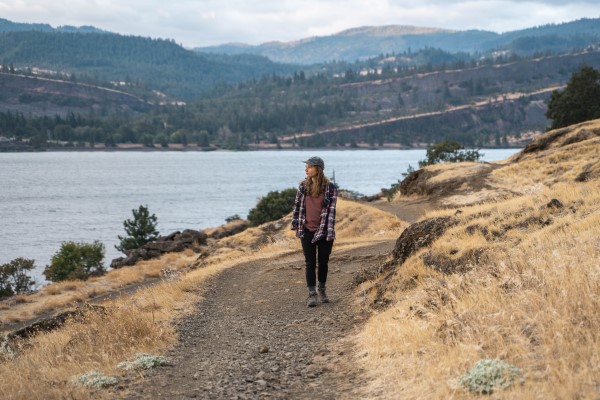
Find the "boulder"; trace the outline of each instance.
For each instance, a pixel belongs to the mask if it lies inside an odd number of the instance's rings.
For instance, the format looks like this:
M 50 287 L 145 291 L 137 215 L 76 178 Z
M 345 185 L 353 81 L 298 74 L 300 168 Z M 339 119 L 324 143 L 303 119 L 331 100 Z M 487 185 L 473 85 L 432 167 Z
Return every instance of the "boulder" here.
M 419 250 L 430 245 L 438 238 L 449 228 L 458 222 L 455 218 L 449 217 L 439 217 L 428 219 L 414 223 L 404 230 L 396 242 L 393 252 L 393 257 L 395 265 L 400 265 L 413 254 Z
M 178 231 L 172 233 L 166 236 L 161 236 L 154 241 L 150 242 L 139 248 L 129 251 L 126 257 L 120 257 L 112 260 L 110 267 L 114 269 L 126 266 L 131 266 L 142 260 L 147 260 L 157 258 L 166 253 L 177 252 L 181 252 L 187 249 L 191 249 L 199 252 L 201 247 L 207 245 L 207 235 L 201 231 L 187 229 L 182 232 Z
M 34 336 L 41 332 L 48 332 L 56 329 L 64 325 L 69 319 L 73 319 L 77 321 L 83 321 L 85 316 L 88 312 L 106 313 L 106 308 L 98 305 L 86 304 L 78 307 L 74 310 L 65 311 L 53 316 L 41 319 L 30 325 L 10 333 L 5 337 L 10 340 L 19 339 L 26 339 Z

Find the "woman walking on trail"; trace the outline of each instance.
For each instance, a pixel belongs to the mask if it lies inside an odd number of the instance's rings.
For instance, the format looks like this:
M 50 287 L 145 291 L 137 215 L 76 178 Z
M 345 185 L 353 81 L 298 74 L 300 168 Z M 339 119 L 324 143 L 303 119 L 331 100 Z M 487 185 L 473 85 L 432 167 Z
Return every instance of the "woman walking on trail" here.
M 292 229 L 297 231 L 296 236 L 300 238 L 305 259 L 305 274 L 309 294 L 307 307 L 315 307 L 319 302 L 324 303 L 329 302 L 326 292 L 326 285 L 328 270 L 328 263 L 335 237 L 335 219 L 337 195 L 337 187 L 324 174 L 324 161 L 319 157 L 312 157 L 305 161 L 306 178 L 300 183 L 296 197 L 293 212 Z M 316 271 L 318 261 L 318 274 Z

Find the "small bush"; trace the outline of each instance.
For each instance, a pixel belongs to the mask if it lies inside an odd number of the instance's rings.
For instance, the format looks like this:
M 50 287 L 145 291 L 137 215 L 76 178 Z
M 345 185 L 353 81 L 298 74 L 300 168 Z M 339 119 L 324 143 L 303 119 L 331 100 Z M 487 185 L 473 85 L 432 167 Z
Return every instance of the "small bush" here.
M 124 361 L 118 364 L 118 368 L 126 370 L 149 369 L 162 365 L 168 365 L 169 361 L 165 357 L 152 355 L 143 353 L 137 353 L 134 361 Z
M 241 220 L 242 218 L 237 214 L 233 214 L 235 215 L 230 216 L 225 219 L 226 223 L 228 223 Z
M 116 378 L 110 376 L 106 376 L 95 370 L 94 370 L 84 374 L 77 376 L 72 379 L 72 383 L 76 384 L 90 388 L 99 389 L 115 385 L 118 382 Z
M 71 241 L 62 243 L 60 250 L 51 257 L 51 264 L 46 267 L 43 273 L 48 281 L 57 282 L 67 280 L 84 280 L 94 275 L 99 275 L 104 274 L 105 270 L 102 264 L 105 249 L 103 243 L 96 241 L 92 244 L 86 243 L 77 243 Z
M 459 382 L 464 389 L 469 391 L 481 394 L 491 394 L 494 390 L 501 389 L 506 389 L 516 383 L 523 383 L 524 381 L 522 370 L 515 366 L 502 360 L 496 359 L 485 359 L 479 361 L 467 372 L 463 375 L 459 377 Z
M 250 226 L 257 226 L 267 222 L 276 220 L 281 218 L 292 211 L 297 190 L 293 188 L 280 191 L 271 191 L 264 197 L 260 199 L 255 208 L 251 209 L 248 215 L 248 219 Z

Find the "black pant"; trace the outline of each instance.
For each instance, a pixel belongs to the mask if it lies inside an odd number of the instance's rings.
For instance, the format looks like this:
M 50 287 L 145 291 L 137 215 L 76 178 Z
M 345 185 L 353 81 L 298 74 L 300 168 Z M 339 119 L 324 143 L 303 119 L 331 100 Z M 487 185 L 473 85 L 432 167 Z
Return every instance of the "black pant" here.
M 311 243 L 315 233 L 304 229 L 304 236 L 301 240 L 305 261 L 306 268 L 305 270 L 307 287 L 316 287 L 316 276 L 317 258 L 318 260 L 318 281 L 324 286 L 327 279 L 329 257 L 331 253 L 333 245 L 333 241 L 326 241 L 324 237 L 315 243 Z

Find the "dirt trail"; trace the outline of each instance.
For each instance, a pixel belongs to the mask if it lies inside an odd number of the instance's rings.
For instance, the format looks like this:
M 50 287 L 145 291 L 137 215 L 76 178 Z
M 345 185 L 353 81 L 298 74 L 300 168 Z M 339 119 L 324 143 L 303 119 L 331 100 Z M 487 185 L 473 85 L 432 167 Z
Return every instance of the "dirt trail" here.
M 365 379 L 356 362 L 353 346 L 348 337 L 365 321 L 367 315 L 359 310 L 356 291 L 351 285 L 353 274 L 362 267 L 375 264 L 385 259 L 394 246 L 392 239 L 349 250 L 334 246 L 330 264 L 328 292 L 332 302 L 312 308 L 306 307 L 307 290 L 305 284 L 302 252 L 269 260 L 254 261 L 233 267 L 213 278 L 206 285 L 205 299 L 197 304 L 194 312 L 179 322 L 180 344 L 168 354 L 172 365 L 159 367 L 140 376 L 131 375 L 112 395 L 129 399 L 186 399 L 191 398 L 214 399 L 255 399 L 259 398 L 328 399 L 359 398 Z

